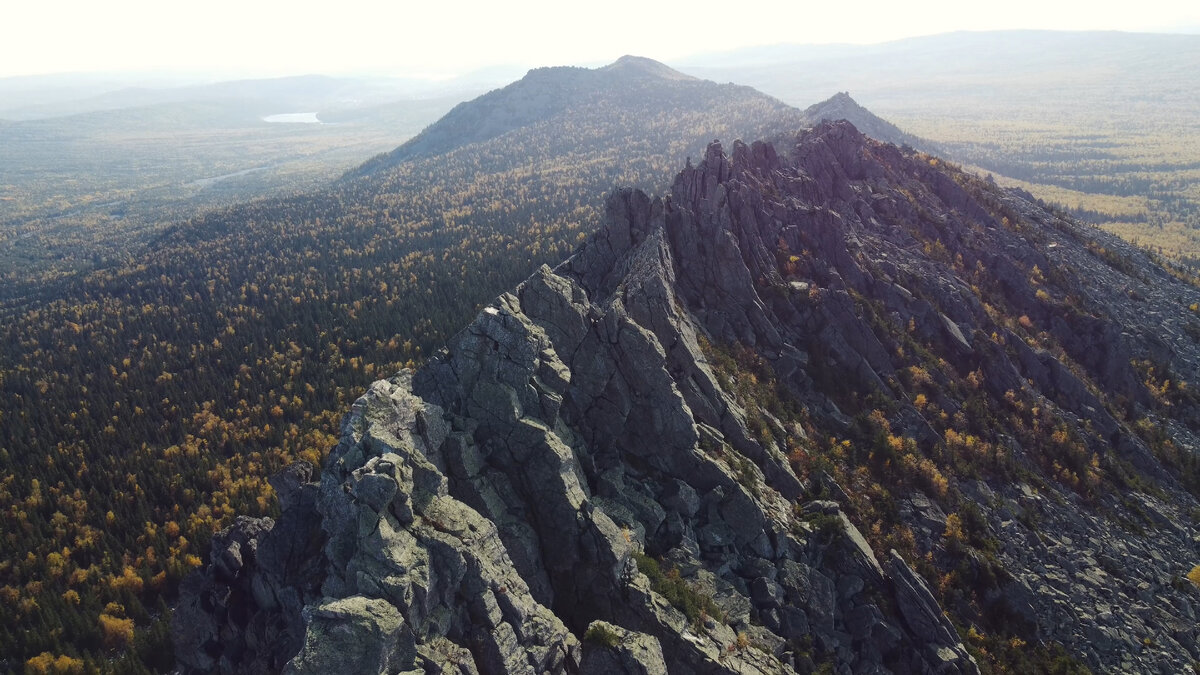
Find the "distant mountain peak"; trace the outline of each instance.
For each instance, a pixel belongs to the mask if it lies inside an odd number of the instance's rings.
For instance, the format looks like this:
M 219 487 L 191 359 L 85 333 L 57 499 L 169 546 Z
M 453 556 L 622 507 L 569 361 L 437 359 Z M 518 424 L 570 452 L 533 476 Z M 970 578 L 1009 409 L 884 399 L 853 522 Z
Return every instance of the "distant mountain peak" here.
M 366 176 L 413 158 L 436 155 L 473 143 L 486 141 L 517 129 L 543 122 L 579 105 L 594 106 L 602 100 L 618 106 L 641 105 L 651 99 L 661 102 L 687 91 L 692 105 L 700 105 L 724 85 L 683 74 L 658 61 L 644 57 L 625 55 L 608 65 L 593 69 L 573 66 L 544 67 L 531 69 L 522 79 L 457 106 L 441 119 L 393 151 L 377 156 L 345 175 L 350 178 Z M 737 96 L 765 98 L 761 93 L 745 88 Z M 774 100 L 770 106 L 778 111 L 788 107 Z
M 623 55 L 613 63 L 598 69 L 602 71 L 626 73 L 633 73 L 673 80 L 695 80 L 699 79 L 680 72 L 658 61 L 645 57 L 630 55 Z
M 847 91 L 837 93 L 825 100 L 810 106 L 805 110 L 806 114 L 815 121 L 822 119 L 834 120 L 844 118 L 838 116 L 850 112 L 860 114 L 864 113 L 873 117 L 875 116 L 853 99 Z M 856 121 L 851 119 L 852 123 Z
M 937 153 L 937 148 L 933 143 L 905 132 L 890 122 L 876 115 L 853 99 L 847 91 L 837 93 L 825 100 L 810 106 L 804 110 L 804 116 L 813 124 L 825 121 L 847 120 L 863 133 L 873 138 L 898 145 L 906 145 Z

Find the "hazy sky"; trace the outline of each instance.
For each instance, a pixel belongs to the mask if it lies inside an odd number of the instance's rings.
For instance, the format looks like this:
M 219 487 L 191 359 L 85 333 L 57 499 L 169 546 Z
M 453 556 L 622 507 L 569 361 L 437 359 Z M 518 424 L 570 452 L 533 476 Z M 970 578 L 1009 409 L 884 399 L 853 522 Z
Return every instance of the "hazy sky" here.
M 328 0 L 318 3 L 301 0 L 13 0 L 6 3 L 0 31 L 0 76 L 77 71 L 142 70 L 240 71 L 250 75 L 369 71 L 377 73 L 450 75 L 493 64 L 546 65 L 599 63 L 629 52 L 664 60 L 758 44 L 851 42 L 866 43 L 948 31 L 1029 28 L 1080 30 L 1104 29 L 1159 32 L 1200 32 L 1200 1 L 1142 0 L 1136 2 L 1017 0 L 984 4 L 967 0 L 862 0 L 855 2 L 692 0 L 684 3 L 630 0 L 577 3 L 567 0 L 421 0 Z

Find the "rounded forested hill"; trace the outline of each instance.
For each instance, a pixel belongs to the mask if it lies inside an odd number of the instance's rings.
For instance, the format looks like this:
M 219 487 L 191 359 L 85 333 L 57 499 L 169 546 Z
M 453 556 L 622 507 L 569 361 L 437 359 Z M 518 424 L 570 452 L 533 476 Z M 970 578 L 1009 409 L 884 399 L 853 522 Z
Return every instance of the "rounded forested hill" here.
M 765 127 L 770 128 L 780 115 L 801 119 L 795 110 L 748 87 L 730 84 L 720 85 L 688 76 L 656 61 L 642 57 L 626 56 L 603 68 L 553 67 L 532 69 L 523 79 L 460 105 L 412 139 L 390 152 L 377 156 L 347 175 L 354 176 L 377 174 L 409 159 L 439 155 L 470 144 L 487 141 L 512 131 L 562 119 L 566 116 L 588 115 L 599 126 L 585 135 L 593 139 L 621 143 L 621 135 L 648 140 L 666 131 L 679 141 L 695 143 L 688 132 L 697 131 L 654 119 L 657 114 L 670 111 L 706 115 L 724 107 L 726 131 L 749 132 L 755 125 L 744 116 L 750 105 L 759 105 Z M 629 113 L 649 114 L 651 118 L 636 122 L 625 116 Z M 580 140 L 566 135 L 562 140 Z M 594 116 L 586 109 L 595 107 Z M 713 131 L 721 131 L 719 122 Z

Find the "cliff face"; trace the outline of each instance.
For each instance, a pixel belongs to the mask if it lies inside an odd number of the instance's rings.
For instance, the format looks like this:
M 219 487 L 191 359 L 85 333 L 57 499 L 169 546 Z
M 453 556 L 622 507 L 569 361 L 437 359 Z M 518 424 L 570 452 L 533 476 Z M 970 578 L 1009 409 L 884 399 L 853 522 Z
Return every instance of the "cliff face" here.
M 1179 483 L 1196 419 L 1190 393 L 1147 390 L 1143 362 L 1192 382 L 1199 362 L 1187 307 L 1200 293 L 1115 241 L 1060 220 L 1026 200 L 863 136 L 844 122 L 803 133 L 785 158 L 768 144 L 711 146 L 703 161 L 682 171 L 665 200 L 620 190 L 607 200 L 607 226 L 557 269 L 544 268 L 490 305 L 425 368 L 377 383 L 354 405 L 317 484 L 300 464 L 274 479 L 283 511 L 279 521 L 242 519 L 214 540 L 212 564 L 189 580 L 175 618 L 176 651 L 183 672 L 742 673 L 811 672 L 823 663 L 857 672 L 979 672 L 954 623 L 1026 643 L 1055 642 L 1091 665 L 1149 672 L 1196 660 L 1195 591 L 1178 579 L 1197 561 L 1196 502 Z M 1170 448 L 1135 429 L 1135 418 L 1169 435 Z

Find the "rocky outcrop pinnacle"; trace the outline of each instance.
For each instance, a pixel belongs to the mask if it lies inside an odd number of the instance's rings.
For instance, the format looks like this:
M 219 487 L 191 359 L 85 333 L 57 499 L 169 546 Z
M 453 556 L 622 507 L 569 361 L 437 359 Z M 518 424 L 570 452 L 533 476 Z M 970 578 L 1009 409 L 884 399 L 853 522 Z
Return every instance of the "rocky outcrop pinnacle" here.
M 811 672 L 824 663 L 840 672 L 975 673 L 979 668 L 925 579 L 897 551 L 875 550 L 849 512 L 847 494 L 827 473 L 796 474 L 783 439 L 848 429 L 852 422 L 827 380 L 832 371 L 843 388 L 892 397 L 900 367 L 895 349 L 855 302 L 866 295 L 955 366 L 986 373 L 987 387 L 1038 389 L 1048 405 L 1121 441 L 1125 458 L 1155 465 L 1144 444 L 1124 435 L 1089 386 L 1038 356 L 1000 350 L 986 335 L 996 327 L 982 303 L 959 278 L 940 273 L 917 252 L 919 241 L 940 241 L 992 268 L 1017 267 L 1025 248 L 989 249 L 982 233 L 1004 229 L 992 210 L 945 175 L 840 123 L 802 135 L 787 158 L 765 143 L 710 146 L 703 160 L 682 170 L 665 199 L 620 189 L 607 199 L 607 225 L 558 268 L 543 267 L 517 288 L 493 301 L 425 367 L 377 382 L 354 405 L 317 484 L 299 464 L 276 481 L 284 512 L 278 521 L 243 519 L 215 539 L 212 564 L 187 583 L 176 619 L 177 652 L 182 672 L 743 673 Z M 1057 604 L 1030 592 L 1036 565 L 1051 566 L 1076 550 L 1066 547 L 1041 562 L 1005 545 L 997 554 L 1009 569 L 987 606 L 1028 617 L 1031 640 L 1050 636 L 1073 647 L 1073 635 L 1047 621 Z M 748 406 L 714 358 L 711 345 L 740 345 L 768 363 L 782 393 L 803 405 L 805 425 Z M 956 487 L 971 495 L 987 490 L 983 525 L 1015 541 L 1022 534 L 1007 505 L 1021 499 L 1021 487 L 977 482 Z M 928 552 L 945 529 L 945 511 L 910 487 L 902 514 Z M 905 398 L 892 422 L 919 442 L 933 444 L 938 434 Z M 1138 545 L 1196 550 L 1195 529 L 1182 527 L 1170 537 Z M 1131 651 L 1106 643 L 1096 665 L 1134 658 Z M 1167 638 L 1184 653 L 1194 649 L 1195 625 Z M 1134 669 L 1180 662 L 1139 651 Z M 1087 588 L 1074 597 L 1082 606 L 1101 599 Z M 1047 519 L 1067 517 L 1048 503 Z M 1102 377 L 1128 377 L 1117 367 Z

